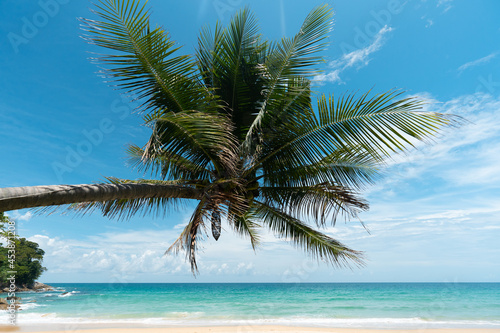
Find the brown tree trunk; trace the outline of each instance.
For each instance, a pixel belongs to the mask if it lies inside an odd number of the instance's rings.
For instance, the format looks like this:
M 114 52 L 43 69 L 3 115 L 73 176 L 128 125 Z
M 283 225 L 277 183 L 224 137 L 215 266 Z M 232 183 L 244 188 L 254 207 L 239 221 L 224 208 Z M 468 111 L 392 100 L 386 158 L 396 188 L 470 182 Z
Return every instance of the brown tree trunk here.
M 121 199 L 150 198 L 166 197 L 170 198 L 201 199 L 201 191 L 196 189 L 178 185 L 143 184 L 129 183 L 127 184 L 92 184 L 70 185 L 59 185 L 37 186 L 22 187 L 0 188 L 0 212 L 19 209 L 70 204 L 74 203 L 89 202 L 97 202 Z

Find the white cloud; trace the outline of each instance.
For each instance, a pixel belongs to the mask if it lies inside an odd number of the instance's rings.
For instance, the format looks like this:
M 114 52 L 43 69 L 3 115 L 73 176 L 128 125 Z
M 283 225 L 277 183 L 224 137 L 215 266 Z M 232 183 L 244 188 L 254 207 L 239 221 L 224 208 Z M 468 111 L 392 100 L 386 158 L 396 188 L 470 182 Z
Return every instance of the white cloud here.
M 174 226 L 174 230 L 181 230 L 185 228 L 188 224 L 187 220 L 186 222 L 180 223 Z
M 18 221 L 29 221 L 33 216 L 33 214 L 29 211 L 25 212 L 27 213 L 22 214 L 17 210 L 10 212 L 7 214 L 5 214 L 13 219 L 13 220 Z
M 34 235 L 28 239 L 37 242 L 46 253 L 44 263 L 51 274 L 78 274 L 99 273 L 105 275 L 110 272 L 117 276 L 123 276 L 125 280 L 129 277 L 142 273 L 154 274 L 171 272 L 183 266 L 187 272 L 189 268 L 182 258 L 163 256 L 166 247 L 165 238 L 172 239 L 174 235 L 171 231 L 162 232 L 154 229 L 154 231 L 126 232 L 111 234 L 102 234 L 80 241 L 69 239 L 52 238 L 45 235 Z
M 315 77 L 316 82 L 317 81 L 324 82 L 341 82 L 341 79 L 339 74 L 341 73 L 343 69 L 336 69 L 326 74 L 322 74 Z
M 183 252 L 178 255 L 164 255 L 165 251 L 175 240 L 181 231 L 176 227 L 171 230 L 160 230 L 126 231 L 110 233 L 103 233 L 88 237 L 84 240 L 66 239 L 44 235 L 34 235 L 28 239 L 37 242 L 46 253 L 44 263 L 48 270 L 46 274 L 50 276 L 91 274 L 104 280 L 112 278 L 115 282 L 129 282 L 144 278 L 162 282 L 167 273 L 169 278 L 177 281 L 191 278 L 190 267 Z M 263 261 L 256 265 L 254 261 L 258 258 L 252 249 L 249 240 L 240 238 L 226 225 L 223 233 L 218 242 L 210 238 L 201 241 L 197 257 L 198 267 L 201 273 L 207 276 L 238 276 L 249 277 L 266 270 L 267 262 Z M 281 252 L 283 256 L 288 256 L 290 251 L 294 251 L 293 247 L 263 230 L 261 250 Z M 277 267 L 272 270 L 279 276 L 282 269 Z
M 484 64 L 488 62 L 494 58 L 498 55 L 498 52 L 494 52 L 486 56 L 476 60 L 468 62 L 462 65 L 458 68 L 459 73 L 460 73 L 469 68 L 474 67 L 479 65 Z
M 331 68 L 330 72 L 316 76 L 314 80 L 318 82 L 341 82 L 340 74 L 348 68 L 356 67 L 358 69 L 368 65 L 370 61 L 370 55 L 380 49 L 383 45 L 386 38 L 386 34 L 394 30 L 394 29 L 386 25 L 379 30 L 371 44 L 364 48 L 353 51 L 343 55 L 342 57 L 329 63 L 329 67 Z
M 416 219 L 419 220 L 440 220 L 444 219 L 449 220 L 459 220 L 470 219 L 470 215 L 485 214 L 495 214 L 500 213 L 500 209 L 496 208 L 493 206 L 489 208 L 481 207 L 473 207 L 465 209 L 457 209 L 447 210 L 440 212 L 432 214 L 417 216 Z

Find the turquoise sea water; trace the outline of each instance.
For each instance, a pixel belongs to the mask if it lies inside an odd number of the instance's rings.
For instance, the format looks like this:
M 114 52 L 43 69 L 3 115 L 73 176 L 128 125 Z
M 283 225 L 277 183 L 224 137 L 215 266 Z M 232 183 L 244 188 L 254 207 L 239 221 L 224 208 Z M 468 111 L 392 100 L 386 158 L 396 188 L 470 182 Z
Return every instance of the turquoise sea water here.
M 330 283 L 294 284 L 235 284 L 51 284 L 59 289 L 55 292 L 33 293 L 17 293 L 23 300 L 23 310 L 18 312 L 18 325 L 71 324 L 94 324 L 106 326 L 125 323 L 130 326 L 148 326 L 229 325 L 247 326 L 268 324 L 331 327 L 398 328 L 468 327 L 500 328 L 500 283 Z M 0 313 L 0 322 L 7 317 Z

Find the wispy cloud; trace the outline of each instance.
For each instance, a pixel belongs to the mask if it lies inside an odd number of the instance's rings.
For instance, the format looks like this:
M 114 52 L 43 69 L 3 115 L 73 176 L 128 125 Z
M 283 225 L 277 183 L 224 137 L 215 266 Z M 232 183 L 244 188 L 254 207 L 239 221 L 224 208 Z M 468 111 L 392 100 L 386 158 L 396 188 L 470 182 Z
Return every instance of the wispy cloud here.
M 437 7 L 444 7 L 443 10 L 444 13 L 448 11 L 453 7 L 451 3 L 455 0 L 439 0 L 437 4 Z
M 384 44 L 386 39 L 386 35 L 394 29 L 386 25 L 387 26 L 382 27 L 375 36 L 373 42 L 365 48 L 359 49 L 343 55 L 342 57 L 329 63 L 331 69 L 328 73 L 319 75 L 315 77 L 315 81 L 322 82 L 342 82 L 340 74 L 347 69 L 354 67 L 358 69 L 368 65 L 370 61 L 370 55 L 379 50 Z
M 284 0 L 280 0 L 280 10 L 281 28 L 281 33 L 282 35 L 286 35 L 286 20 L 285 7 Z
M 498 52 L 494 52 L 486 56 L 476 60 L 468 62 L 462 65 L 458 68 L 459 73 L 461 73 L 465 70 L 469 68 L 484 64 L 488 62 L 494 58 L 498 55 Z
M 408 155 L 395 156 L 391 163 L 391 177 L 386 181 L 396 181 L 421 178 L 426 173 L 447 183 L 451 186 L 472 186 L 485 189 L 491 186 L 500 187 L 500 135 L 500 98 L 496 98 L 488 94 L 477 93 L 472 95 L 464 95 L 442 103 L 432 99 L 428 94 L 420 94 L 421 98 L 432 102 L 426 108 L 430 111 L 456 114 L 467 120 L 459 129 L 451 130 L 442 138 L 438 138 L 436 144 L 429 146 L 419 145 L 417 150 Z

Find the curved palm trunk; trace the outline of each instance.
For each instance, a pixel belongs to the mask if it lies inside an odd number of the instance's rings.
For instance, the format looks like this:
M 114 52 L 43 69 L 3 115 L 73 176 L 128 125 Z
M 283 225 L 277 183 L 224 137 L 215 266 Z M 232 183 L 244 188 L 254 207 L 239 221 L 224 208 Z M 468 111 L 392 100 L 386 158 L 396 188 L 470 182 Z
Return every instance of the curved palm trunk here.
M 200 199 L 202 195 L 200 190 L 179 185 L 141 184 L 131 183 L 129 184 L 92 184 L 70 185 L 54 185 L 4 188 L 0 188 L 0 212 L 19 209 L 47 206 L 61 205 L 84 202 L 98 202 L 121 199 L 157 198 L 161 197 L 191 199 Z

